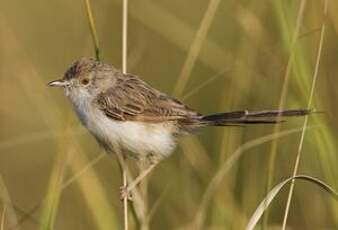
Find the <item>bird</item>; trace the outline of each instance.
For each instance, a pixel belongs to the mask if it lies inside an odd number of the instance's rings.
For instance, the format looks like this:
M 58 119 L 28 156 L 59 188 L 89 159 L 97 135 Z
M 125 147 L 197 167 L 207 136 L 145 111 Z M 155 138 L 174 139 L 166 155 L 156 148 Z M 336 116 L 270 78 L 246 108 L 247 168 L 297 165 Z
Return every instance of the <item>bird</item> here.
M 74 62 L 65 72 L 63 78 L 49 82 L 47 86 L 63 88 L 65 93 L 72 105 L 80 121 L 96 139 L 99 144 L 109 153 L 114 152 L 118 146 L 122 151 L 124 157 L 132 158 L 139 162 L 146 162 L 146 167 L 136 178 L 121 189 L 121 199 L 125 198 L 155 167 L 158 163 L 172 154 L 177 144 L 178 137 L 188 134 L 193 134 L 202 128 L 214 126 L 241 126 L 259 124 L 274 124 L 282 122 L 281 117 L 302 116 L 310 114 L 312 110 L 306 109 L 251 111 L 246 110 L 226 112 L 205 115 L 192 109 L 177 99 L 152 87 L 136 75 L 121 72 L 119 69 L 90 57 L 84 57 Z

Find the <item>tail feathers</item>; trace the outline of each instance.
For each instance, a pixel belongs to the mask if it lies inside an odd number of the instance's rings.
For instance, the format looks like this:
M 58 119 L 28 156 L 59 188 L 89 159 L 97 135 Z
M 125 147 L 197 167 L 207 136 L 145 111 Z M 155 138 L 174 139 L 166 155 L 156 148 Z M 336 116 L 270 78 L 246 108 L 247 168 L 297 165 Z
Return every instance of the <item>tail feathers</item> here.
M 249 112 L 250 111 L 239 111 L 223 113 L 213 114 L 204 116 L 200 119 L 210 125 L 221 126 L 228 126 L 240 124 L 273 124 L 283 122 L 282 117 L 303 116 L 310 114 L 313 111 L 305 109 L 299 109 L 295 110 L 269 110 Z

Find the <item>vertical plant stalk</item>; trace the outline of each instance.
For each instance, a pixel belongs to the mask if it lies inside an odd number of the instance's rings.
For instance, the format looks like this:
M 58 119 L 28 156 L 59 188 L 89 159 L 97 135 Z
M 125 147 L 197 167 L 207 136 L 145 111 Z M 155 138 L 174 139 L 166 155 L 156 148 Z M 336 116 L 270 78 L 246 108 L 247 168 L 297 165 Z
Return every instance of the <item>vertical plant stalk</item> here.
M 192 71 L 194 65 L 196 61 L 203 43 L 206 37 L 211 24 L 214 17 L 217 9 L 220 2 L 220 0 L 211 0 L 205 13 L 198 30 L 190 48 L 186 59 L 181 72 L 179 76 L 178 81 L 174 90 L 173 94 L 177 96 L 181 95 L 188 81 Z
M 206 217 L 207 207 L 218 188 L 222 183 L 222 181 L 231 168 L 232 168 L 243 154 L 249 150 L 260 145 L 273 140 L 276 138 L 281 138 L 301 131 L 301 129 L 293 129 L 289 130 L 283 131 L 276 134 L 274 133 L 254 139 L 247 142 L 240 146 L 231 154 L 229 158 L 224 161 L 220 166 L 218 170 L 212 178 L 207 186 L 195 215 L 195 219 L 192 223 L 192 229 L 203 229 L 203 225 L 205 221 Z
M 123 0 L 123 4 L 122 25 L 122 71 L 125 75 L 127 72 L 127 34 L 128 12 L 128 0 Z
M 3 179 L 1 175 L 0 176 L 0 201 L 3 207 L 3 211 L 2 213 L 4 220 L 6 219 L 7 226 L 13 228 L 15 228 L 19 226 L 20 224 L 16 212 L 18 212 L 18 209 L 16 209 L 12 201 L 7 188 Z
M 127 37 L 128 9 L 128 0 L 123 0 L 122 13 L 122 71 L 125 75 L 127 72 Z M 126 196 L 123 200 L 124 218 L 124 230 L 128 230 L 128 199 Z M 126 166 L 125 162 L 121 162 L 122 168 L 121 166 L 122 172 L 123 187 L 125 187 L 128 185 L 127 176 L 127 172 L 125 168 Z M 120 157 L 121 161 L 124 161 L 123 157 L 124 156 Z
M 54 229 L 55 222 L 60 202 L 61 195 L 62 191 L 61 187 L 62 183 L 65 173 L 67 165 L 69 161 L 70 153 L 71 153 L 69 144 L 62 140 L 61 140 L 59 146 L 66 145 L 68 146 L 65 148 L 61 148 L 60 152 L 58 153 L 56 161 L 51 173 L 47 194 L 42 207 L 40 223 L 39 229 L 42 230 L 50 229 Z
M 0 230 L 4 230 L 5 223 L 6 211 L 6 207 L 4 204 L 3 211 L 1 217 Z
M 95 51 L 96 59 L 100 61 L 100 54 L 99 43 L 95 25 L 93 16 L 90 3 L 89 0 L 85 0 L 87 11 L 88 19 Z M 123 46 L 122 55 L 123 69 L 123 73 L 127 72 L 126 71 L 127 64 L 126 63 L 126 53 L 127 31 L 127 0 L 123 0 L 123 17 L 122 21 L 123 27 L 123 36 L 122 40 Z M 117 152 L 119 162 L 121 166 L 123 185 L 124 187 L 127 186 L 127 179 L 126 166 L 122 152 L 118 149 Z M 128 199 L 127 197 L 123 199 L 124 226 L 124 230 L 128 230 Z
M 324 20 L 322 24 L 320 35 L 320 37 L 317 54 L 315 67 L 313 75 L 312 84 L 309 98 L 307 108 L 310 109 L 312 104 L 315 87 L 317 81 L 319 69 L 321 58 L 323 44 L 326 27 L 325 26 L 325 22 L 327 14 L 328 8 L 328 0 L 324 0 Z M 300 140 L 297 153 L 296 159 L 292 176 L 294 177 L 296 176 L 298 172 L 301 155 L 304 140 L 305 136 L 306 128 L 308 124 L 308 116 L 306 116 L 304 120 L 304 122 Z M 286 205 L 285 210 L 283 221 L 282 229 L 285 230 L 287 222 L 290 207 L 293 195 L 294 188 L 295 184 L 295 180 L 294 178 L 291 182 Z
M 90 0 L 85 0 L 86 9 L 88 18 L 89 25 L 93 42 L 94 50 L 96 59 L 99 61 L 100 61 L 100 56 L 99 41 L 97 33 L 95 24 L 93 15 L 92 10 L 90 3 Z
M 128 199 L 126 196 L 123 200 L 123 206 L 124 212 L 123 210 L 124 216 L 124 230 L 128 230 Z M 122 169 L 122 173 L 123 185 L 125 187 L 128 185 L 127 180 L 127 175 L 126 170 Z
M 123 74 L 127 74 L 127 61 L 128 53 L 127 49 L 128 39 L 128 0 L 123 0 L 122 11 L 122 70 Z M 143 221 L 142 226 L 144 225 L 144 220 L 146 220 L 145 212 L 146 208 L 145 203 L 137 189 L 138 188 L 134 188 L 132 192 L 133 198 L 133 205 L 131 208 L 132 213 L 135 212 L 135 216 Z M 117 153 L 121 168 L 122 172 L 123 187 L 128 186 L 128 180 L 132 182 L 131 174 L 129 171 L 128 166 L 123 155 L 122 151 L 119 147 Z M 123 200 L 124 218 L 124 230 L 128 230 L 128 199 L 126 196 Z M 135 224 L 139 224 L 137 219 Z
M 74 155 L 73 154 L 71 141 L 66 138 L 61 138 L 58 142 L 59 149 L 59 153 L 57 154 L 55 162 L 50 176 L 48 188 L 46 196 L 43 201 L 39 226 L 39 230 L 54 229 L 55 227 L 55 222 L 57 215 L 60 203 L 62 192 L 62 185 L 67 168 L 69 163 Z M 67 135 L 70 131 L 71 127 L 68 125 L 70 121 L 66 120 L 66 125 L 62 132 Z
M 290 76 L 295 57 L 295 53 L 294 49 L 296 45 L 300 30 L 301 24 L 303 20 L 304 12 L 306 4 L 306 0 L 301 0 L 299 8 L 297 15 L 296 24 L 295 30 L 292 37 L 290 48 L 290 55 L 287 64 L 286 71 L 279 104 L 278 109 L 281 110 L 284 108 L 289 85 Z M 271 149 L 268 166 L 268 175 L 266 187 L 266 194 L 270 189 L 272 184 L 274 172 L 275 162 L 277 151 L 278 144 L 278 140 L 274 139 L 272 143 Z M 263 218 L 263 229 L 266 229 L 269 214 L 269 210 L 267 210 Z M 276 124 L 274 130 L 276 136 L 280 130 L 280 124 Z

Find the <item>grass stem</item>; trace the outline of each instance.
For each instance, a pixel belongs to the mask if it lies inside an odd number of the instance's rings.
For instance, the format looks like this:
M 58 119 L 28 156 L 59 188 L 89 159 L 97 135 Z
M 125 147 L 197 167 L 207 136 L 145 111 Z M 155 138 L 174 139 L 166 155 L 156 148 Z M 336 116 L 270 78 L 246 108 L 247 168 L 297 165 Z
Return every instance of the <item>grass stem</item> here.
M 94 19 L 90 2 L 90 0 L 85 0 L 86 9 L 88 18 L 89 25 L 93 42 L 94 48 L 95 56 L 98 61 L 100 60 L 100 56 L 99 41 L 97 33 L 95 24 Z
M 3 211 L 1 217 L 0 230 L 4 230 L 5 223 L 6 211 L 6 207 L 4 204 Z
M 287 64 L 286 71 L 283 84 L 279 103 L 278 110 L 282 110 L 284 108 L 287 94 L 289 86 L 290 77 L 294 61 L 295 55 L 295 49 L 304 15 L 304 12 L 307 0 L 302 0 L 300 3 L 296 21 L 296 25 L 295 28 L 290 45 L 290 55 Z M 275 166 L 275 162 L 277 153 L 278 144 L 278 140 L 274 139 L 272 143 L 268 166 L 268 175 L 266 187 L 266 194 L 270 190 L 273 180 Z M 269 211 L 267 210 L 263 218 L 263 229 L 266 229 L 267 223 L 268 221 Z M 280 129 L 280 124 L 276 124 L 274 130 L 275 134 L 279 133 Z
M 125 75 L 127 72 L 127 30 L 128 20 L 127 22 L 128 16 L 128 0 L 123 0 L 122 13 L 122 70 Z M 123 201 L 124 225 L 124 230 L 128 230 L 128 198 L 124 197 Z M 125 167 L 121 167 L 122 171 L 123 188 L 124 187 L 128 186 L 127 173 Z
M 328 4 L 328 0 L 325 0 L 324 5 L 324 21 L 321 28 L 320 38 L 318 48 L 315 67 L 313 76 L 311 89 L 307 108 L 310 109 L 312 104 L 315 87 L 317 81 L 319 68 L 320 64 L 323 44 L 325 32 L 325 19 L 327 14 Z M 301 155 L 304 140 L 307 124 L 308 126 L 308 116 L 306 116 L 304 122 L 300 140 L 298 148 L 297 155 L 294 167 L 293 173 L 293 177 L 295 177 L 296 176 L 298 172 Z M 289 190 L 288 197 L 284 214 L 282 229 L 285 230 L 287 222 L 290 207 L 294 189 L 295 183 L 295 182 L 294 178 L 291 182 L 290 188 Z
M 173 94 L 177 96 L 179 96 L 182 94 L 185 87 L 188 81 L 192 71 L 195 63 L 199 54 L 203 43 L 206 37 L 207 37 L 208 31 L 213 20 L 217 9 L 220 2 L 220 0 L 211 0 L 205 13 L 198 30 L 191 45 L 186 59 L 179 77 Z

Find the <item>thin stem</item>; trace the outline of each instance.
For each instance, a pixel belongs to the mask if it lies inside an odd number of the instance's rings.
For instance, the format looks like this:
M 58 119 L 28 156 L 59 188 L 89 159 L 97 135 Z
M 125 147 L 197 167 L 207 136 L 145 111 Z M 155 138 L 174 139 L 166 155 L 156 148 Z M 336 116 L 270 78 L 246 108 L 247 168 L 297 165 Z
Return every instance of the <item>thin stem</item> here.
M 190 48 L 186 59 L 179 77 L 173 94 L 177 96 L 179 96 L 182 94 L 185 87 L 188 81 L 192 71 L 195 63 L 200 52 L 202 45 L 204 41 L 207 36 L 208 31 L 216 13 L 220 0 L 211 0 L 209 3 L 208 8 L 207 8 L 202 20 L 201 23 Z
M 206 214 L 207 206 L 210 202 L 212 197 L 220 184 L 222 184 L 222 181 L 225 176 L 243 154 L 249 150 L 260 145 L 273 140 L 276 138 L 281 138 L 301 131 L 301 129 L 293 129 L 289 130 L 283 131 L 276 134 L 274 133 L 261 137 L 251 140 L 238 147 L 234 153 L 230 155 L 230 157 L 225 161 L 222 164 L 216 173 L 211 179 L 203 195 L 203 197 L 196 212 L 195 218 L 192 229 L 202 229 L 203 224 L 205 220 Z
M 124 229 L 127 230 L 128 230 L 128 199 L 126 196 L 123 200 L 124 217 Z M 127 174 L 125 170 L 122 170 L 123 184 L 123 185 L 125 188 L 128 184 L 127 183 Z
M 122 24 L 122 71 L 125 75 L 127 72 L 127 30 L 128 16 L 127 18 L 128 12 L 128 0 L 123 0 L 123 7 Z
M 2 214 L 1 219 L 0 230 L 4 230 L 5 223 L 6 211 L 6 205 L 4 205 Z
M 185 100 L 190 97 L 197 93 L 199 91 L 203 88 L 207 86 L 209 84 L 213 82 L 217 79 L 222 76 L 224 76 L 224 73 L 228 72 L 228 68 L 227 70 L 222 71 L 218 73 L 211 77 L 210 77 L 202 83 L 188 92 L 181 96 L 181 99 Z
M 17 218 L 17 213 L 26 213 L 20 208 L 15 206 L 11 199 L 9 192 L 5 183 L 1 175 L 0 176 L 0 205 L 1 203 L 4 208 L 3 209 L 3 215 L 7 216 L 5 217 L 7 225 L 11 227 L 15 226 L 19 226 L 18 217 Z
M 123 13 L 122 14 L 122 70 L 125 75 L 127 72 L 127 33 L 128 5 L 128 0 L 123 0 L 123 4 L 122 9 Z M 127 196 L 123 198 L 124 220 L 124 230 L 128 230 L 128 198 Z M 125 167 L 121 167 L 122 169 L 122 173 L 123 187 L 124 187 L 128 186 L 127 173 Z M 125 166 L 125 164 L 122 165 Z
M 144 201 L 143 201 L 140 193 L 139 192 L 137 187 L 135 187 L 131 192 L 133 198 L 133 202 L 130 202 L 134 205 L 131 205 L 131 211 L 135 213 L 137 218 L 135 220 L 138 224 L 139 220 L 144 220 L 144 209 L 145 209 L 144 205 Z M 123 154 L 124 154 L 121 150 L 119 146 L 115 146 L 114 148 L 114 152 L 117 158 L 121 172 L 125 172 L 127 179 L 127 181 L 133 181 L 132 175 L 130 171 L 129 170 L 127 163 Z
M 153 170 L 156 165 L 157 164 L 153 164 L 151 165 L 145 169 L 143 170 L 142 168 L 142 171 L 138 177 L 132 182 L 131 183 L 128 187 L 129 190 L 131 190 L 135 188 L 141 181 L 143 181 L 144 178 Z
M 284 108 L 289 85 L 290 76 L 292 68 L 293 62 L 294 64 L 295 53 L 294 49 L 299 35 L 301 24 L 303 20 L 304 12 L 306 4 L 306 0 L 301 0 L 297 16 L 295 30 L 292 37 L 290 48 L 291 53 L 289 57 L 286 69 L 280 100 L 278 110 L 282 110 Z M 268 175 L 266 187 L 266 194 L 269 191 L 272 184 L 276 157 L 278 144 L 278 140 L 276 138 L 272 143 L 268 166 Z M 267 223 L 268 221 L 269 211 L 267 210 L 263 218 L 263 229 L 266 229 Z M 276 124 L 273 132 L 277 135 L 280 130 L 280 124 Z
M 315 87 L 318 76 L 318 74 L 320 63 L 324 38 L 325 33 L 325 18 L 324 21 L 321 28 L 321 31 L 319 43 L 317 54 L 315 67 L 313 77 L 311 89 L 307 107 L 309 110 L 312 104 Z M 296 176 L 298 172 L 301 155 L 307 124 L 308 126 L 308 117 L 305 117 L 303 128 L 298 148 L 297 156 L 296 159 L 293 172 L 293 177 L 295 177 Z M 290 207 L 293 195 L 294 188 L 295 184 L 295 180 L 293 179 L 291 183 L 288 195 L 283 221 L 282 229 L 285 230 L 287 222 Z M 324 5 L 324 19 L 325 17 L 326 18 L 328 6 L 328 0 L 325 0 Z
M 97 33 L 95 24 L 93 15 L 92 10 L 90 3 L 90 0 L 85 0 L 86 9 L 88 18 L 89 25 L 93 42 L 94 48 L 95 56 L 98 61 L 100 60 L 100 56 L 99 41 Z
M 123 0 L 122 12 L 122 70 L 123 74 L 127 74 L 127 40 L 127 35 L 128 27 L 127 29 L 128 21 L 128 0 Z M 132 210 L 136 213 L 138 218 L 144 221 L 145 219 L 145 202 L 140 195 L 136 187 L 131 192 L 133 196 L 133 206 Z M 133 181 L 131 178 L 131 173 L 129 172 L 128 167 L 123 156 L 121 155 L 121 150 L 119 150 L 120 153 L 117 154 L 121 165 L 122 171 L 123 187 L 128 186 L 128 180 Z M 123 201 L 124 213 L 124 229 L 127 230 L 128 228 L 128 198 L 124 197 Z M 135 221 L 138 222 L 138 220 Z
M 80 177 L 86 172 L 87 172 L 87 170 L 91 168 L 102 159 L 107 155 L 104 153 L 100 153 L 100 154 L 87 164 L 83 169 L 78 172 L 77 173 L 62 184 L 61 189 L 63 190 L 65 189 Z

